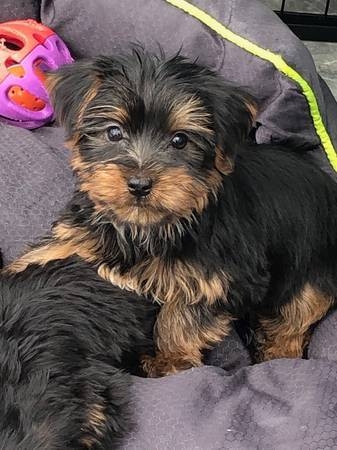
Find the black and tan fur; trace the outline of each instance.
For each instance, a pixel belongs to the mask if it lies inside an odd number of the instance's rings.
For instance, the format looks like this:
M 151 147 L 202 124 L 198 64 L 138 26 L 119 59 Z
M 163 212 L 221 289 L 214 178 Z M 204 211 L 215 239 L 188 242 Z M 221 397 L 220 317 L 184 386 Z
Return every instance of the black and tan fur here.
M 41 265 L 32 264 L 22 272 L 2 274 L 0 281 L 0 448 L 4 450 L 58 450 L 113 449 L 120 445 L 125 434 L 131 431 L 134 423 L 131 373 L 140 374 L 139 365 L 141 355 L 152 351 L 152 332 L 156 309 L 150 302 L 132 293 L 124 291 L 106 282 L 99 276 L 92 266 L 75 256 Z

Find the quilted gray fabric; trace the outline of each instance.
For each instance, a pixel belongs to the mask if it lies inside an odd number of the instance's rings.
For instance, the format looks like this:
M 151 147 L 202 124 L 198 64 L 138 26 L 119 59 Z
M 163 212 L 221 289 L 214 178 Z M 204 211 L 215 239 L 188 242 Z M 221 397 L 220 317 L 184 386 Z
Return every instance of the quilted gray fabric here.
M 0 247 L 3 253 L 5 263 L 12 259 L 23 251 L 24 245 L 33 242 L 46 233 L 57 214 L 71 194 L 73 189 L 73 179 L 68 163 L 67 151 L 63 148 L 63 131 L 57 128 L 45 127 L 34 132 L 6 125 L 0 123 Z
M 134 410 L 137 427 L 127 438 L 123 450 L 218 450 L 222 449 L 299 450 L 337 449 L 337 312 L 324 320 L 317 328 L 311 341 L 308 360 L 282 360 L 251 366 L 247 352 L 235 333 L 209 355 L 208 366 L 158 380 L 134 378 Z M 128 47 L 130 41 L 139 41 L 153 49 L 159 41 L 167 51 L 175 51 L 182 45 L 185 53 L 211 65 L 228 78 L 246 85 L 261 98 L 260 128 L 257 137 L 260 142 L 284 140 L 290 137 L 311 143 L 314 148 L 313 158 L 328 170 L 327 160 L 319 147 L 306 104 L 297 87 L 274 70 L 270 64 L 260 61 L 221 39 L 198 22 L 160 0 L 44 0 L 40 12 L 43 21 L 55 29 L 67 42 L 76 56 L 85 56 L 103 52 L 110 54 Z M 32 132 L 0 124 L 0 244 L 7 263 L 21 252 L 25 243 L 35 240 L 46 232 L 72 192 L 73 180 L 67 163 L 68 155 L 62 144 L 63 131 L 55 127 L 46 127 Z M 226 25 L 262 45 L 280 53 L 311 82 L 315 90 L 324 119 L 333 139 L 337 140 L 337 107 L 325 85 L 320 83 L 311 58 L 304 47 L 268 9 L 255 0 L 194 0 L 195 4 L 207 8 Z M 32 15 L 35 10 L 30 1 L 1 0 L 0 20 Z
M 197 450 L 218 450 L 222 449 L 253 450 L 312 450 L 337 448 L 337 395 L 336 391 L 337 369 L 336 363 L 296 360 L 282 361 L 278 360 L 243 369 L 231 375 L 213 367 L 194 369 L 182 374 L 166 378 L 158 382 L 137 379 L 135 385 L 136 411 L 139 429 L 128 440 L 122 448 L 130 450 Z
M 235 333 L 222 343 L 210 356 L 209 362 L 223 368 L 207 366 L 157 380 L 134 378 L 135 409 L 137 428 L 124 443 L 123 450 L 233 450 L 302 450 L 337 449 L 337 311 L 321 322 L 313 333 L 308 353 L 308 360 L 278 360 L 251 366 L 247 352 Z

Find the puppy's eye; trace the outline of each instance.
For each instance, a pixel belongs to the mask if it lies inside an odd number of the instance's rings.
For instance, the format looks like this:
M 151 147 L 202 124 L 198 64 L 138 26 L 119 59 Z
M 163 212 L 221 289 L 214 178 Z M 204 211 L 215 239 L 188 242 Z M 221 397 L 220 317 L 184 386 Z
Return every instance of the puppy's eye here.
M 171 140 L 171 144 L 174 148 L 178 149 L 182 149 L 183 148 L 187 145 L 188 139 L 187 135 L 183 133 L 176 133 Z
M 123 139 L 123 134 L 122 130 L 119 126 L 115 125 L 113 126 L 111 126 L 107 131 L 107 135 L 109 140 L 115 142 L 119 141 Z

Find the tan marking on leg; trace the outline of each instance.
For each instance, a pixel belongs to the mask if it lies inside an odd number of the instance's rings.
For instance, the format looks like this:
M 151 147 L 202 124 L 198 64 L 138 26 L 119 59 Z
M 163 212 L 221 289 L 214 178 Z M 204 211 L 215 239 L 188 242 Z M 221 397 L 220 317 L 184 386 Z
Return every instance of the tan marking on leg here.
M 202 314 L 197 315 L 186 305 L 169 303 L 163 306 L 158 316 L 155 331 L 156 336 L 157 352 L 154 358 L 146 357 L 143 362 L 143 367 L 148 376 L 155 377 L 171 374 L 192 367 L 196 367 L 202 365 L 202 351 L 210 348 L 229 334 L 232 318 L 228 315 L 219 316 L 212 318 L 211 324 L 204 325 Z
M 264 336 L 264 341 L 261 345 L 261 351 L 260 360 L 268 360 L 278 358 L 298 358 L 302 357 L 304 347 L 308 343 L 310 327 L 325 316 L 334 303 L 334 299 L 322 293 L 319 289 L 307 284 L 299 295 L 293 298 L 291 302 L 281 307 L 280 315 L 273 319 L 260 319 L 261 332 Z

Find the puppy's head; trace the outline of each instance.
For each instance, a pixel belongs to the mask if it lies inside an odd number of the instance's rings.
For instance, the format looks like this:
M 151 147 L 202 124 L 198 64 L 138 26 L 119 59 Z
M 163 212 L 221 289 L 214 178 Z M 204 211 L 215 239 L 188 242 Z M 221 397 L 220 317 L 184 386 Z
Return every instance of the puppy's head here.
M 73 154 L 71 163 L 79 178 L 80 188 L 87 193 L 99 212 L 122 224 L 133 224 L 139 226 L 176 222 L 202 212 L 207 205 L 210 197 L 216 195 L 223 178 L 232 171 L 236 149 L 246 137 L 252 125 L 254 106 L 250 97 L 236 88 L 228 85 L 216 74 L 208 69 L 179 56 L 167 59 L 135 51 L 130 55 L 117 58 L 100 57 L 66 66 L 49 77 L 49 87 L 58 120 L 65 127 Z

